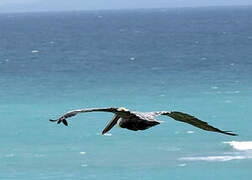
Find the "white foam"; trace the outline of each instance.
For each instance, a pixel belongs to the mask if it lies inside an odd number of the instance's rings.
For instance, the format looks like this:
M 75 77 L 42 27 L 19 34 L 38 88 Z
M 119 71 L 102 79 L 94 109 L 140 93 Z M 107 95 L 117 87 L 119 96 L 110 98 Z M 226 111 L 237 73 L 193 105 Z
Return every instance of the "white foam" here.
M 80 152 L 81 156 L 82 155 L 86 154 L 86 152 Z
M 236 91 L 227 91 L 224 93 L 229 94 L 239 94 L 241 92 L 238 90 L 234 90 Z
M 230 141 L 228 142 L 223 142 L 223 143 L 231 145 L 234 149 L 242 151 L 248 150 L 252 150 L 252 141 Z
M 87 167 L 89 165 L 87 164 L 81 164 L 81 167 Z
M 179 160 L 192 161 L 228 161 L 232 160 L 243 159 L 252 158 L 252 157 L 248 156 L 243 156 L 239 155 L 235 156 L 225 155 L 227 156 L 214 156 L 198 157 L 185 157 L 179 158 Z
M 195 132 L 193 131 L 187 131 L 188 134 L 193 134 Z
M 110 133 L 105 133 L 104 136 L 112 136 L 112 134 Z
M 135 60 L 135 57 L 131 57 L 130 60 L 133 61 Z
M 40 51 L 36 50 L 33 50 L 30 52 L 34 53 L 38 53 Z

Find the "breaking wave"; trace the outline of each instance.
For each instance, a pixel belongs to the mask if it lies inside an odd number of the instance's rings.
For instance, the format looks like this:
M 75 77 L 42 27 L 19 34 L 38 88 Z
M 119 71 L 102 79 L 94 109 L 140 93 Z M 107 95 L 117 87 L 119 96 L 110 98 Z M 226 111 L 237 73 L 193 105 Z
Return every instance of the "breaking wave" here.
M 228 144 L 232 146 L 235 150 L 244 151 L 252 150 L 252 141 L 230 141 L 228 142 L 223 142 L 224 144 Z
M 237 151 L 233 152 L 227 152 L 221 155 L 211 156 L 201 156 L 187 157 L 183 157 L 179 158 L 179 160 L 190 161 L 224 161 L 237 160 L 248 159 L 252 159 L 252 141 L 230 141 L 228 142 L 223 142 L 224 144 L 228 144 L 235 150 Z

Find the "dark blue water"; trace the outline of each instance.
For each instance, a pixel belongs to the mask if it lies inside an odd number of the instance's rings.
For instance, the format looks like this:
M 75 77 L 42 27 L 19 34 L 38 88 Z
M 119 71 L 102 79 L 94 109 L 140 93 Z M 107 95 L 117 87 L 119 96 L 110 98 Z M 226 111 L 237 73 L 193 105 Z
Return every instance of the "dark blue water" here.
M 71 12 L 49 13 L 0 14 L 0 112 L 1 116 L 0 127 L 0 177 L 4 179 L 128 179 L 227 179 L 248 178 L 252 175 L 251 170 L 252 147 L 250 108 L 252 104 L 252 50 L 252 8 L 210 8 L 155 10 Z M 72 109 L 99 107 L 120 107 L 122 106 L 134 111 L 146 111 L 175 110 L 190 113 L 224 130 L 231 130 L 239 134 L 238 138 L 203 131 L 192 126 L 161 117 L 165 122 L 160 125 L 142 132 L 133 132 L 115 127 L 106 137 L 100 134 L 107 121 L 114 115 L 106 113 L 90 113 L 79 115 L 69 121 L 70 127 L 57 126 L 49 122 L 48 118 L 55 118 Z

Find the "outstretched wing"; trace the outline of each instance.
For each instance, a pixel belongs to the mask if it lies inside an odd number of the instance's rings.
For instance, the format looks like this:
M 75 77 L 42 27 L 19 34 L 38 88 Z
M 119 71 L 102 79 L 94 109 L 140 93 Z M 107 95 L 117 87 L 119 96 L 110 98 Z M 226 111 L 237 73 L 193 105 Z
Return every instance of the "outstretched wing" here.
M 68 112 L 67 113 L 63 115 L 59 118 L 55 120 L 50 119 L 51 122 L 57 122 L 57 124 L 60 124 L 61 122 L 66 126 L 68 126 L 66 119 L 74 116 L 80 113 L 99 111 L 102 112 L 110 112 L 115 114 L 111 121 L 108 124 L 105 128 L 102 133 L 103 134 L 107 132 L 111 129 L 113 128 L 113 127 L 117 122 L 120 118 L 128 118 L 133 116 L 137 117 L 135 113 L 133 113 L 128 110 L 124 108 L 95 108 L 93 109 L 85 109 L 75 110 Z
M 195 117 L 185 113 L 179 112 L 175 112 L 175 111 L 173 112 L 161 112 L 158 114 L 156 115 L 166 115 L 174 119 L 175 120 L 187 123 L 199 128 L 207 131 L 211 131 L 225 134 L 233 136 L 237 136 L 237 134 L 232 133 L 228 131 L 223 131 L 210 125 L 206 122 L 200 120 Z
M 70 111 L 63 115 L 59 118 L 55 120 L 50 119 L 51 122 L 57 122 L 57 124 L 61 124 L 59 123 L 63 122 L 63 124 L 67 126 L 68 125 L 66 119 L 70 117 L 72 117 L 80 113 L 91 112 L 98 111 L 103 112 L 107 112 L 116 113 L 118 110 L 118 108 L 94 108 L 92 109 L 83 109 Z

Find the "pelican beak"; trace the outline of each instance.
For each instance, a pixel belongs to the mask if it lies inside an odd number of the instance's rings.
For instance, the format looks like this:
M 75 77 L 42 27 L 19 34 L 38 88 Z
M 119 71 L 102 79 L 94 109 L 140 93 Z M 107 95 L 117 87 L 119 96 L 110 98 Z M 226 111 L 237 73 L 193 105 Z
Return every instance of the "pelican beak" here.
M 114 115 L 114 117 L 112 119 L 104 129 L 102 132 L 102 136 L 103 135 L 114 127 L 120 117 L 118 115 Z

